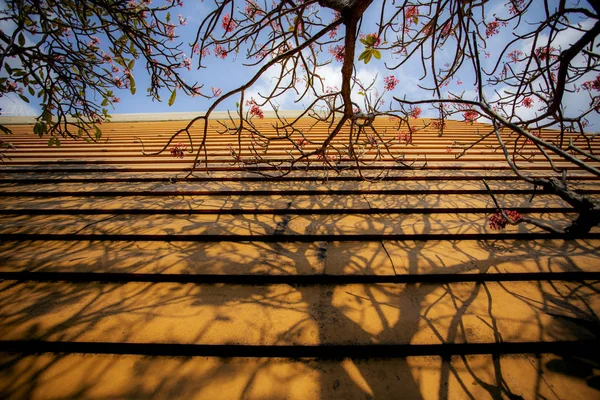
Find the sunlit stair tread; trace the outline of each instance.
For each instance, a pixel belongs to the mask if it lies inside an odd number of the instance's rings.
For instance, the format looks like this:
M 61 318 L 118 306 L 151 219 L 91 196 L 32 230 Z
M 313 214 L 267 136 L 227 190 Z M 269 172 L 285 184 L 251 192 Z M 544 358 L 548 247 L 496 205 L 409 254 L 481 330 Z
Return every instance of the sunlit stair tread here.
M 61 273 L 95 274 L 165 274 L 186 276 L 205 275 L 240 276 L 265 276 L 307 276 L 311 275 L 348 276 L 413 276 L 417 281 L 420 275 L 440 275 L 439 280 L 449 275 L 498 274 L 530 274 L 532 278 L 539 274 L 584 273 L 599 273 L 597 251 L 600 246 L 600 240 L 594 239 L 558 240 L 456 240 L 408 241 L 290 242 L 273 243 L 259 242 L 210 242 L 42 241 L 0 241 L 0 273 L 51 273 L 54 279 L 61 279 Z
M 217 285 L 158 283 L 117 283 L 19 282 L 6 280 L 0 283 L 0 337 L 4 340 L 32 340 L 86 342 L 157 343 L 219 345 L 236 344 L 240 345 L 427 344 L 545 342 L 597 339 L 593 327 L 600 309 L 600 300 L 596 294 L 600 286 L 599 282 L 511 282 L 509 286 L 501 282 L 432 284 L 370 284 L 301 286 L 279 285 Z
M 454 399 L 462 398 L 493 399 L 483 385 L 495 386 L 494 357 L 488 355 L 456 356 L 446 360 L 433 356 L 414 356 L 403 358 L 369 359 L 336 359 L 244 358 L 190 357 L 181 358 L 132 355 L 74 354 L 44 354 L 21 357 L 13 354 L 1 354 L 0 365 L 6 366 L 0 372 L 7 385 L 0 390 L 0 395 L 5 398 L 124 398 L 143 397 L 200 399 L 263 398 L 277 399 L 340 398 L 354 400 L 368 398 L 396 398 L 400 392 L 407 399 L 438 400 L 441 392 Z M 497 357 L 497 365 L 502 371 L 503 383 L 513 395 L 528 399 L 538 396 L 549 399 L 562 398 L 585 400 L 596 397 L 597 391 L 586 383 L 585 371 L 596 365 L 584 356 L 543 354 L 539 355 L 506 355 Z M 36 381 L 35 390 L 30 390 L 24 382 Z M 447 377 L 447 385 L 439 385 Z M 478 381 L 484 384 L 474 385 Z

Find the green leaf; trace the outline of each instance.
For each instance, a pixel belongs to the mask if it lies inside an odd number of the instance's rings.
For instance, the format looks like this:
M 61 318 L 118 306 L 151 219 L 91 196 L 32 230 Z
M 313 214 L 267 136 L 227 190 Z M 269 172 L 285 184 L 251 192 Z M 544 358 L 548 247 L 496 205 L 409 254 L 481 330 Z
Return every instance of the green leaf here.
M 367 63 L 371 60 L 372 56 L 373 53 L 370 50 L 364 60 L 365 64 L 369 64 Z
M 130 86 L 130 91 L 133 96 L 136 92 L 136 86 L 135 81 L 132 75 L 129 76 Z
M 102 133 L 101 129 L 97 126 L 95 126 L 95 136 L 96 140 L 99 140 L 101 138 L 102 134 Z
M 381 59 L 381 52 L 379 50 L 375 49 L 373 49 L 373 55 L 377 60 Z
M 101 104 L 101 106 L 107 106 L 108 104 L 108 99 L 106 98 L 104 98 Z
M 29 94 L 33 96 L 35 95 L 35 93 L 34 89 L 30 86 L 29 85 L 28 90 Z
M 418 24 L 419 19 L 417 18 L 419 17 L 413 16 L 413 20 L 414 24 Z
M 47 130 L 46 125 L 44 122 L 40 121 L 34 125 L 34 134 L 39 135 L 37 136 L 42 137 Z
M 169 99 L 168 104 L 170 106 L 172 106 L 174 104 L 176 97 L 176 89 L 174 89 Z
M 132 59 L 128 64 L 127 68 L 131 71 L 133 68 L 135 63 L 135 59 Z
M 25 96 L 21 94 L 19 94 L 19 96 L 21 99 L 22 100 L 27 103 L 29 103 L 30 102 L 28 98 Z
M 367 42 L 368 41 L 362 38 L 358 39 L 360 40 L 360 42 L 366 46 L 369 46 L 369 43 Z
M 358 94 L 362 96 L 365 96 L 365 93 L 361 91 L 359 91 Z
M 239 108 L 239 102 L 236 102 L 236 108 Z
M 166 15 L 166 22 L 169 22 L 171 18 L 170 12 L 169 11 Z
M 361 60 L 365 59 L 368 54 L 369 54 L 369 50 L 364 50 L 360 55 L 358 60 L 360 61 Z
M 22 32 L 19 34 L 18 41 L 19 44 L 22 48 L 25 44 L 25 38 Z
M 42 119 L 49 123 L 50 125 L 52 122 L 52 115 L 50 111 L 46 109 L 45 109 L 42 114 Z
M 54 137 L 50 137 L 50 139 L 48 141 L 48 147 L 54 146 L 53 145 L 54 143 L 56 138 Z

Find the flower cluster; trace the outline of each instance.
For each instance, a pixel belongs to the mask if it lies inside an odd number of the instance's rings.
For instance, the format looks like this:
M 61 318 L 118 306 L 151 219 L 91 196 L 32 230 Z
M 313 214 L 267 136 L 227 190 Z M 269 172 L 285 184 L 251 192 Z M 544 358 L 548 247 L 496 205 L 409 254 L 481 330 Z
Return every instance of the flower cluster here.
M 297 140 L 296 145 L 301 149 L 303 149 L 309 142 L 305 138 L 301 138 Z
M 504 229 L 509 222 L 502 214 L 499 210 L 489 218 L 489 222 L 490 228 L 496 230 L 500 230 Z M 511 221 L 512 224 L 515 224 L 521 221 L 521 216 L 518 211 L 506 210 L 505 213 Z
M 377 141 L 376 137 L 372 134 L 371 134 L 369 135 L 368 136 L 368 140 L 371 146 L 375 146 L 377 145 Z
M 249 101 L 248 99 L 245 104 L 250 107 L 250 115 L 254 117 L 258 117 L 259 119 L 263 119 L 264 115 L 263 111 L 258 105 L 252 97 Z
M 178 143 L 178 144 L 171 148 L 170 153 L 173 157 L 182 159 L 184 157 L 184 153 L 187 149 L 187 148 L 184 144 L 180 143 Z
M 479 116 L 479 113 L 473 110 L 469 110 L 465 112 L 464 111 L 463 116 L 465 122 L 471 123 L 471 124 L 477 120 Z
M 523 52 L 519 50 L 513 50 L 513 51 L 507 54 L 507 57 L 514 63 L 518 62 L 523 55 Z
M 422 111 L 419 106 L 412 108 L 411 108 L 409 112 L 409 116 L 414 119 L 419 118 L 422 112 Z
M 584 83 L 583 83 L 582 87 L 586 90 L 589 91 L 593 90 L 598 91 L 600 91 L 600 75 L 598 75 L 594 80 L 588 81 Z
M 529 108 L 533 107 L 534 101 L 533 99 L 529 97 L 525 97 L 523 100 L 522 105 L 527 108 Z
M 222 27 L 227 33 L 234 31 L 237 25 L 236 24 L 231 18 L 229 14 L 225 14 L 222 20 Z
M 516 15 L 523 11 L 524 7 L 525 0 L 509 0 L 508 5 L 509 3 L 509 10 L 510 14 L 515 15 Z
M 446 128 L 446 122 L 441 120 L 442 119 L 432 120 L 431 124 L 434 129 L 438 130 Z
M 392 75 L 384 78 L 384 89 L 388 91 L 394 90 L 399 81 L 397 78 Z
M 558 58 L 555 54 L 552 54 L 556 52 L 556 50 L 554 47 L 550 46 L 546 47 L 547 46 L 540 46 L 542 47 L 538 47 L 535 51 L 535 54 L 540 61 L 544 61 L 547 59 L 554 60 Z
M 331 47 L 329 48 L 329 52 L 335 59 L 335 60 L 339 62 L 343 62 L 344 60 L 345 47 L 340 45 L 336 45 L 335 47 Z
M 249 19 L 254 20 L 255 15 L 259 14 L 259 15 L 263 12 L 261 8 L 258 5 L 255 0 L 247 0 L 246 2 L 245 9 L 245 13 Z
M 407 6 L 405 10 L 405 16 L 407 20 L 411 20 L 415 18 L 418 14 L 418 7 L 416 6 Z
M 500 25 L 497 21 L 493 21 L 486 25 L 486 38 L 490 38 L 490 37 L 495 35 L 499 33 L 499 29 Z
M 408 143 L 410 142 L 410 134 L 408 133 L 399 132 L 396 138 L 398 141 Z
M 541 137 L 541 133 L 538 131 L 539 132 L 534 132 L 531 134 L 535 137 L 539 138 Z M 534 142 L 530 139 L 526 139 L 525 144 L 534 144 Z
M 227 57 L 228 53 L 221 45 L 216 45 L 214 51 L 214 53 L 216 57 L 221 57 L 219 58 L 224 59 Z

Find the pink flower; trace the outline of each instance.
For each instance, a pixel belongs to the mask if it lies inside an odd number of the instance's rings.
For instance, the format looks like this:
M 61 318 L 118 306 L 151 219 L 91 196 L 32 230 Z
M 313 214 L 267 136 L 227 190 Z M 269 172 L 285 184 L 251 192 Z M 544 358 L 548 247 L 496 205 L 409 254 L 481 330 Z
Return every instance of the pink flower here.
M 410 6 L 405 9 L 405 16 L 407 20 L 411 20 L 418 15 L 418 7 L 416 6 Z
M 488 38 L 495 35 L 499 33 L 499 24 L 497 21 L 493 21 L 486 25 L 486 37 Z
M 250 115 L 262 119 L 264 118 L 264 114 L 262 110 L 257 104 L 253 98 L 249 99 L 251 100 L 246 101 L 246 105 L 247 105 L 251 106 L 250 111 Z
M 93 49 L 96 49 L 100 43 L 100 41 L 97 37 L 93 36 L 92 36 L 90 41 L 87 46 Z
M 395 77 L 393 75 L 384 78 L 384 89 L 388 91 L 394 90 L 396 86 L 399 82 L 399 80 Z
M 509 222 L 505 218 L 500 211 L 498 211 L 489 218 L 489 222 L 490 228 L 496 230 L 500 230 L 504 229 Z M 513 223 L 518 223 L 522 218 L 520 214 L 516 211 L 507 210 L 505 213 L 511 221 Z
M 260 14 L 262 11 L 258 5 L 257 5 L 255 0 L 247 0 L 246 3 L 245 9 L 245 13 L 248 17 L 249 18 L 253 20 L 256 14 Z
M 557 50 L 554 47 L 550 46 L 546 47 L 542 46 L 543 47 L 538 47 L 535 51 L 536 56 L 542 61 L 546 60 L 546 59 L 550 58 L 550 60 L 553 60 L 557 58 L 557 56 L 552 54 Z
M 446 123 L 441 120 L 435 120 L 431 123 L 433 127 L 433 128 L 438 129 L 438 130 L 446 127 Z
M 187 19 L 183 18 L 181 14 L 178 15 L 179 22 L 181 26 L 187 25 Z
M 215 56 L 224 59 L 226 58 L 228 54 L 226 50 L 221 46 L 220 45 L 216 45 L 214 51 Z
M 178 144 L 171 148 L 170 152 L 173 157 L 182 159 L 183 157 L 184 159 L 184 153 L 187 149 L 187 148 L 184 144 L 180 143 L 178 143 Z
M 170 24 L 166 24 L 165 27 L 165 33 L 168 38 L 172 41 L 174 40 L 175 36 L 175 25 Z
M 475 122 L 478 118 L 479 117 L 479 113 L 473 110 L 469 110 L 465 112 L 464 111 L 463 115 L 465 122 L 469 122 L 471 123 Z
M 414 119 L 419 118 L 422 112 L 422 111 L 419 106 L 410 109 L 409 116 Z
M 124 87 L 124 83 L 123 83 L 122 79 L 116 76 L 114 77 L 113 78 L 113 83 L 114 83 L 116 87 L 120 88 Z
M 585 90 L 589 91 L 593 90 L 598 91 L 600 91 L 600 73 L 594 80 L 588 81 L 584 83 L 583 84 L 582 86 Z
M 234 31 L 236 27 L 236 23 L 231 19 L 229 14 L 225 14 L 222 20 L 222 27 L 226 32 L 230 32 Z
M 341 62 L 345 61 L 344 60 L 345 47 L 340 45 L 336 45 L 335 47 L 330 47 L 329 49 L 329 53 L 334 57 L 336 61 Z
M 533 106 L 534 102 L 534 100 L 529 97 L 525 97 L 522 102 L 523 106 L 527 108 L 531 108 Z
M 211 87 L 212 92 L 214 97 L 218 97 L 221 96 L 222 92 L 223 91 L 219 88 Z
M 190 58 L 186 58 L 182 63 L 182 66 L 187 68 L 189 72 L 191 69 L 191 67 L 192 63 Z
M 114 103 L 120 103 L 120 98 L 116 97 L 114 97 L 110 100 Z
M 304 148 L 308 142 L 306 139 L 302 138 L 299 138 L 296 143 L 299 148 Z
M 447 147 L 446 149 L 446 153 L 452 153 L 453 151 L 454 150 L 450 147 Z
M 524 4 L 526 0 L 511 0 L 510 3 L 509 9 L 509 13 L 513 15 L 519 14 L 523 9 Z
M 515 50 L 509 53 L 508 53 L 507 57 L 513 62 L 517 62 L 523 54 L 523 52 L 519 50 Z

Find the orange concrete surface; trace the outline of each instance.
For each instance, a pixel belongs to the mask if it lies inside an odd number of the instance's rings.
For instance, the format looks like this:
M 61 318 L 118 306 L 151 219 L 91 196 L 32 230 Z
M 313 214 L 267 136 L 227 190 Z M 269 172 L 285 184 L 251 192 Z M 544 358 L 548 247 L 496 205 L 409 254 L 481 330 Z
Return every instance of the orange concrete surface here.
M 159 149 L 185 121 L 106 123 L 99 144 L 63 140 L 59 148 L 47 146 L 47 138 L 34 137 L 31 125 L 15 125 L 9 139 L 17 148 L 0 167 L 0 398 L 15 399 L 453 399 L 590 399 L 600 397 L 599 315 L 600 311 L 600 229 L 578 238 L 559 238 L 530 225 L 510 226 L 500 232 L 489 229 L 488 218 L 496 209 L 481 180 L 486 179 L 503 206 L 562 229 L 576 216 L 570 206 L 557 196 L 537 191 L 513 175 L 492 138 L 484 140 L 460 158 L 459 147 L 490 131 L 487 125 L 450 121 L 443 136 L 428 128 L 415 133 L 411 145 L 394 139 L 398 133 L 387 119 L 375 122 L 394 155 L 404 154 L 413 167 L 388 169 L 384 180 L 364 181 L 355 170 L 334 171 L 317 162 L 311 171 L 296 170 L 280 179 L 268 179 L 231 162 L 230 146 L 239 146 L 235 136 L 217 133 L 218 123 L 210 121 L 206 162 L 186 180 L 193 154 L 175 160 L 170 154 L 142 157 L 140 138 L 151 152 Z M 600 198 L 600 178 L 562 161 L 555 165 L 567 168 L 570 187 L 596 199 Z M 532 144 L 522 144 L 527 159 L 517 159 L 518 166 L 534 176 L 554 176 L 554 171 Z M 389 157 L 367 165 L 363 172 L 371 177 L 394 164 Z M 271 159 L 287 159 L 291 145 L 275 141 L 270 147 Z M 327 136 L 322 124 L 307 134 L 313 149 Z M 274 120 L 256 120 L 256 127 L 272 138 Z M 244 135 L 239 150 L 245 158 L 252 139 Z M 542 137 L 554 141 L 556 133 L 543 130 Z M 306 132 L 311 121 L 303 119 L 298 126 Z M 347 132 L 341 133 L 336 146 L 347 140 Z M 198 140 L 200 126 L 190 132 Z M 600 145 L 592 141 L 592 151 L 600 151 Z M 376 152 L 366 148 L 368 158 Z

